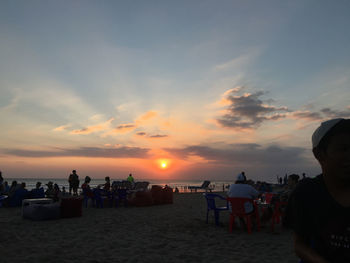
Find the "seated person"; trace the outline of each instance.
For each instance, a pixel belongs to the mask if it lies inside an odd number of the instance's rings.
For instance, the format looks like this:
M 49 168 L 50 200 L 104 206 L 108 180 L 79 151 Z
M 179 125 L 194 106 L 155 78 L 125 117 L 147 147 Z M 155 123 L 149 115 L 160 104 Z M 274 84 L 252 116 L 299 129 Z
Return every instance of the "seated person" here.
M 23 200 L 29 197 L 29 194 L 27 189 L 25 189 L 26 185 L 25 183 L 21 183 L 18 188 L 14 191 L 13 195 L 9 198 L 9 202 L 8 200 L 10 206 L 21 206 Z
M 55 191 L 53 186 L 53 182 L 50 181 L 46 184 L 48 188 L 45 192 L 46 197 L 49 198 L 55 199 Z
M 247 198 L 254 199 L 258 197 L 259 193 L 255 188 L 250 185 L 246 184 L 246 182 L 245 177 L 241 174 L 239 174 L 235 183 L 231 185 L 227 193 L 228 197 Z M 254 206 L 250 203 L 246 203 L 245 206 L 245 211 L 246 213 L 250 213 L 254 211 Z
M 44 188 L 42 187 L 41 186 L 41 182 L 37 182 L 36 184 L 36 188 L 32 189 L 30 193 L 30 197 L 33 198 L 44 198 L 45 196 Z
M 90 187 L 89 183 L 91 182 L 91 178 L 88 176 L 86 176 L 84 182 L 81 187 L 83 191 L 83 194 L 89 197 L 94 197 L 94 194 L 91 188 Z
M 6 195 L 10 194 L 9 193 L 10 188 L 7 181 L 4 181 L 2 189 L 2 192 L 0 194 Z
M 55 183 L 53 189 L 54 187 L 54 198 L 53 198 L 55 202 L 59 201 L 59 199 L 61 196 L 61 191 L 58 185 L 58 184 Z

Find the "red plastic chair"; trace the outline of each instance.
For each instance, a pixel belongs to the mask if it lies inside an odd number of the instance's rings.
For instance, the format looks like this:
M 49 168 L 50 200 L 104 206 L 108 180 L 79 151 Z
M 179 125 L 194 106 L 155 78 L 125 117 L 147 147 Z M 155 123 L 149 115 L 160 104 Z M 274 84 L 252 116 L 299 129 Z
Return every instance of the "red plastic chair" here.
M 279 224 L 281 222 L 281 218 L 282 218 L 284 214 L 282 210 L 281 212 L 281 207 L 287 205 L 287 202 L 276 201 L 274 205 L 273 214 L 271 220 L 271 227 L 272 233 L 274 230 L 274 226 L 275 224 Z
M 231 233 L 235 223 L 235 217 L 237 217 L 245 219 L 246 224 L 248 233 L 250 234 L 252 229 L 252 225 L 251 220 L 252 217 L 255 217 L 257 226 L 257 231 L 260 231 L 260 219 L 258 209 L 253 199 L 247 198 L 227 198 L 227 201 L 230 202 L 232 210 L 230 214 L 229 232 Z M 252 204 L 254 208 L 253 212 L 252 212 L 248 214 L 245 212 L 245 206 L 243 205 L 248 202 Z
M 270 204 L 272 199 L 275 194 L 267 192 L 265 194 L 264 192 L 265 202 L 269 204 Z

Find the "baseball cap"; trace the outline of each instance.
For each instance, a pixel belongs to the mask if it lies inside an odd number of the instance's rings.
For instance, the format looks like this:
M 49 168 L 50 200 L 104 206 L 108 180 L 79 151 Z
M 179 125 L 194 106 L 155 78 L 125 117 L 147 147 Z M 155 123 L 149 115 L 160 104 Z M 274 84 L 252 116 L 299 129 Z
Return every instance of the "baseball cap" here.
M 321 124 L 314 132 L 312 136 L 312 148 L 313 148 L 317 147 L 324 136 L 338 123 L 342 120 L 345 120 L 342 118 L 337 118 L 335 119 L 328 120 L 326 121 L 321 123 Z

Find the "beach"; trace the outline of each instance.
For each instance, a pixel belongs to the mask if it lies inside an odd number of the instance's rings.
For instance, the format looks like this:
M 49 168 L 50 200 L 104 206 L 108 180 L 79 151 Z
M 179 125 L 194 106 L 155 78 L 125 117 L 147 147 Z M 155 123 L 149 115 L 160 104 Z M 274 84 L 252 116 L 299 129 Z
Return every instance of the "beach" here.
M 174 204 L 141 207 L 95 208 L 91 207 L 83 208 L 83 216 L 79 217 L 45 221 L 33 221 L 21 218 L 21 208 L 0 208 L 0 223 L 1 227 L 0 252 L 2 263 L 12 262 L 82 262 L 86 263 L 101 262 L 235 262 L 239 263 L 270 262 L 281 262 L 294 263 L 298 261 L 293 251 L 291 231 L 278 226 L 272 234 L 268 224 L 258 232 L 254 230 L 252 234 L 248 234 L 243 228 L 235 228 L 231 234 L 228 230 L 229 212 L 225 211 L 220 214 L 220 222 L 223 226 L 215 226 L 213 213 L 209 218 L 209 224 L 206 224 L 206 201 L 201 193 L 174 194 Z

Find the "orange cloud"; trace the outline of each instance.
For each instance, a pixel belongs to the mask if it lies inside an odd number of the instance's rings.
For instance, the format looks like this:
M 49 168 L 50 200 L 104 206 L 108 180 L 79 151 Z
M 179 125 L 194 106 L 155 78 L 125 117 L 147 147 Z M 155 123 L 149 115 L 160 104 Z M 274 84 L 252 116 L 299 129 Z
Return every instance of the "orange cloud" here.
M 147 112 L 139 117 L 139 118 L 135 120 L 136 123 L 140 123 L 151 119 L 157 116 L 158 115 L 157 112 L 153 111 L 149 111 Z
M 100 131 L 107 130 L 109 127 L 111 123 L 114 119 L 115 118 L 112 118 L 107 121 L 103 123 L 97 125 L 91 126 L 86 127 L 82 129 L 76 130 L 71 131 L 70 134 L 89 134 Z
M 71 126 L 69 125 L 63 125 L 58 127 L 57 127 L 52 130 L 55 131 L 61 131 L 65 130 L 69 127 Z
M 116 128 L 114 130 L 115 133 L 125 133 L 129 132 L 133 130 L 137 127 L 135 124 L 124 124 L 120 125 Z

